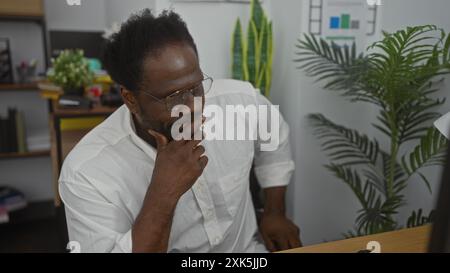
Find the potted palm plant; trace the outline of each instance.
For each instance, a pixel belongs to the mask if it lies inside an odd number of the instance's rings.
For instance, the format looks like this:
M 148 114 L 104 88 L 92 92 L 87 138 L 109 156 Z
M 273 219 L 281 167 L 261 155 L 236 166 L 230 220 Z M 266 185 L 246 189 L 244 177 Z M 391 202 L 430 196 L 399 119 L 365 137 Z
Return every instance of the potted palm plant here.
M 366 53 L 357 54 L 356 46 L 339 46 L 332 42 L 306 34 L 297 44 L 299 58 L 295 60 L 306 74 L 324 83 L 324 89 L 338 92 L 352 102 L 373 104 L 378 108 L 377 120 L 371 125 L 387 138 L 388 144 L 384 149 L 377 139 L 372 138 L 361 132 L 340 125 L 321 114 L 312 114 L 308 116 L 321 143 L 323 149 L 328 155 L 330 161 L 325 167 L 348 186 L 353 191 L 361 206 L 355 222 L 355 229 L 348 232 L 346 236 L 358 236 L 393 230 L 403 226 L 396 217 L 400 209 L 407 201 L 403 191 L 413 176 L 419 177 L 431 193 L 431 187 L 427 178 L 423 173 L 424 168 L 443 163 L 447 140 L 430 124 L 441 115 L 435 109 L 444 103 L 445 99 L 437 97 L 438 88 L 437 83 L 450 69 L 449 51 L 450 47 L 450 37 L 442 30 L 432 25 L 405 28 L 394 33 L 384 33 L 384 38 L 368 48 Z M 412 212 L 405 225 L 409 227 L 420 225 L 432 221 L 432 213 L 428 214 L 420 210 Z M 400 153 L 412 145 L 416 146 L 408 152 Z

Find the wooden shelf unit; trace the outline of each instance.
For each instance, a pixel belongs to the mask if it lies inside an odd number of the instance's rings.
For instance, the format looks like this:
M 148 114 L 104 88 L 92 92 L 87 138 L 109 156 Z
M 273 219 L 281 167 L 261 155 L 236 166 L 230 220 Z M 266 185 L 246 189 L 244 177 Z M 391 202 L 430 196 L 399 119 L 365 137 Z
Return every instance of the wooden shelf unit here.
M 43 0 L 2 0 L 0 3 L 0 16 L 5 17 L 23 17 L 38 18 L 44 16 L 44 9 Z
M 0 153 L 0 160 L 3 159 L 13 159 L 26 158 L 45 157 L 50 156 L 50 150 L 41 150 L 39 151 L 31 151 L 23 153 L 13 152 L 15 153 Z
M 28 83 L 18 84 L 20 83 L 7 84 L 1 83 L 0 86 L 0 92 L 5 91 L 3 92 L 20 91 L 39 91 L 39 87 L 38 89 L 37 83 Z

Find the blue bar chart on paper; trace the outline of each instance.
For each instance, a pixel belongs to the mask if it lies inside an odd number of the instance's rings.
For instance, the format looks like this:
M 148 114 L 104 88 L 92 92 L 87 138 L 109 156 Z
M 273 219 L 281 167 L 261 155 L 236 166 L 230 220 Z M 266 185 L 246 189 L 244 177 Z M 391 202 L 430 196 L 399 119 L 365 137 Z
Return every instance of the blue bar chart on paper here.
M 364 40 L 366 37 L 374 34 L 376 30 L 376 24 L 379 7 L 372 5 L 368 5 L 367 0 L 309 0 L 309 32 L 316 35 L 320 35 L 328 40 L 332 41 L 340 45 L 350 44 L 359 40 Z

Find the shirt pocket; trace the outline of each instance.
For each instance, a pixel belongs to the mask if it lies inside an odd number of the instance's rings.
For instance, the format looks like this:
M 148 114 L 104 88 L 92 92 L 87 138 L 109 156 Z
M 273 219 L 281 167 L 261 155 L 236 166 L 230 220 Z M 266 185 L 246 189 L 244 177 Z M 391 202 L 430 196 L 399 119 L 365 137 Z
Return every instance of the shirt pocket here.
M 241 204 L 247 197 L 248 192 L 249 188 L 249 177 L 252 161 L 250 158 L 247 160 L 242 161 L 242 164 L 235 168 L 228 174 L 224 176 L 219 179 L 219 183 L 223 193 L 226 204 L 227 209 L 230 215 L 233 217 L 235 216 Z

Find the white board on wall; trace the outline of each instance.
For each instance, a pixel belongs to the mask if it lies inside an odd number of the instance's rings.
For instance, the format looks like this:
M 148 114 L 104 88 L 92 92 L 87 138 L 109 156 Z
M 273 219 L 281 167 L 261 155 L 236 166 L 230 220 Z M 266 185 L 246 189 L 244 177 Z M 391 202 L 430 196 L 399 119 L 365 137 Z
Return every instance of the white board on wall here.
M 366 44 L 367 38 L 374 35 L 377 31 L 377 22 L 379 15 L 381 1 L 375 0 L 304 0 L 303 3 L 305 6 L 307 20 L 304 25 L 308 27 L 304 31 L 321 37 L 341 45 L 351 45 L 354 41 L 357 45 Z

